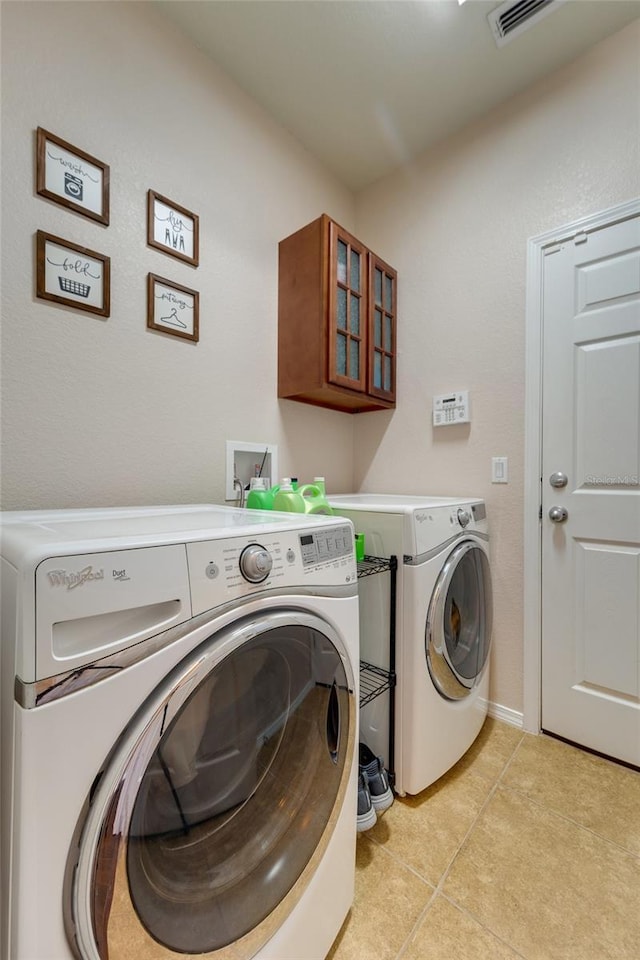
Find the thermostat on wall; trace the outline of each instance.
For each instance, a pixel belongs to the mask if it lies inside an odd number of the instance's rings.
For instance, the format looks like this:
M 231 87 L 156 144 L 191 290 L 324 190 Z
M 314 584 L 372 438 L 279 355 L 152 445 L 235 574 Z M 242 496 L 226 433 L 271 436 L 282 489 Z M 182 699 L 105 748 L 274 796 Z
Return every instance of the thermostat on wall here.
M 470 422 L 469 397 L 469 390 L 464 391 L 459 391 L 433 397 L 433 426 L 443 426 Z

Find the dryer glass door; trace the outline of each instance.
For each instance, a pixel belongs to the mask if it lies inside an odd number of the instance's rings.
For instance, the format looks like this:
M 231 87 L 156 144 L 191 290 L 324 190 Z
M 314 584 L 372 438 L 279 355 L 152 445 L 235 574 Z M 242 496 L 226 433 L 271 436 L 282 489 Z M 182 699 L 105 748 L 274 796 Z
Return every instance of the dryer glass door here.
M 436 688 L 443 697 L 454 700 L 464 699 L 479 681 L 487 661 L 490 647 L 492 623 L 492 595 L 489 563 L 484 549 L 468 539 L 459 544 L 447 558 L 434 589 L 427 617 L 426 638 L 426 653 L 429 672 Z
M 119 960 L 155 955 L 159 945 L 186 956 L 252 957 L 293 907 L 289 894 L 314 857 L 326 846 L 344 797 L 354 749 L 355 713 L 353 678 L 346 675 L 340 640 L 320 618 L 298 612 L 267 615 L 258 631 L 255 622 L 211 636 L 177 667 L 124 738 L 99 784 L 85 826 L 75 889 L 76 908 L 81 914 L 89 892 L 90 914 L 80 935 L 94 942 L 84 955 Z

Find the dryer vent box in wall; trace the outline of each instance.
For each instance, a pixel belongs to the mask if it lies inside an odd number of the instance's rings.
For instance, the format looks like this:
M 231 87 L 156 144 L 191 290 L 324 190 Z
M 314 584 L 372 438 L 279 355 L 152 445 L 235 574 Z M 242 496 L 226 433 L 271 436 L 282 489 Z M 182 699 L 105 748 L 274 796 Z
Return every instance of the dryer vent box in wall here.
M 234 486 L 234 479 L 240 480 L 244 489 L 248 489 L 251 478 L 258 475 L 264 477 L 267 482 L 267 487 L 278 482 L 278 448 L 276 444 L 260 442 L 226 441 L 226 456 L 225 501 L 237 500 L 240 491 Z

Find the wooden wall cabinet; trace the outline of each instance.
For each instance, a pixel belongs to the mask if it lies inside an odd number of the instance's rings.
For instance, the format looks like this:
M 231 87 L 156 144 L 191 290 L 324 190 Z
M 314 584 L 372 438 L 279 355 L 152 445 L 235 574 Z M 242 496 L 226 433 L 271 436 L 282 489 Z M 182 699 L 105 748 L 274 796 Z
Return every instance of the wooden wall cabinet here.
M 325 214 L 279 243 L 278 374 L 278 396 L 352 413 L 394 408 L 396 392 L 396 271 Z

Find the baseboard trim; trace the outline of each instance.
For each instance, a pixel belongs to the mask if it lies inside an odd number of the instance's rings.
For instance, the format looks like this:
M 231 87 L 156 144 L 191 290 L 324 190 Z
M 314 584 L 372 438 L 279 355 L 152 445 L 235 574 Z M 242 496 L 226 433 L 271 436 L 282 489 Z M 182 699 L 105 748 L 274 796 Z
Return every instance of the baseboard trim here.
M 521 729 L 523 728 L 524 718 L 523 713 L 490 701 L 488 703 L 488 715 L 493 718 L 507 723 Z

